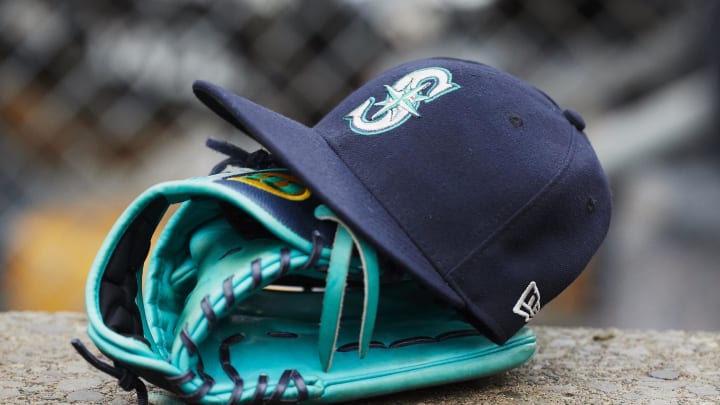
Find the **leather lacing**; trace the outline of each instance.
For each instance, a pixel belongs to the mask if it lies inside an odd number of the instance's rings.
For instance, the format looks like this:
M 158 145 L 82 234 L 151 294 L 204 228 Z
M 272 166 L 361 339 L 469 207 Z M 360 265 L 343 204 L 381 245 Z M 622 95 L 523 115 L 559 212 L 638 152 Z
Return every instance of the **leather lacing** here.
M 227 158 L 223 160 L 213 167 L 210 173 L 212 175 L 219 173 L 229 166 L 248 168 L 259 170 L 271 168 L 283 167 L 271 154 L 264 150 L 259 150 L 252 152 L 248 152 L 238 146 L 231 143 L 218 140 L 209 137 L 206 141 L 206 146 L 227 156 Z
M 231 363 L 230 348 L 233 345 L 238 343 L 244 339 L 245 335 L 241 334 L 236 334 L 227 338 L 221 343 L 220 350 L 220 357 L 222 368 L 234 384 L 234 387 L 228 402 L 230 404 L 234 403 L 239 400 L 242 394 L 244 382 L 235 368 Z M 270 402 L 280 402 L 282 397 L 290 382 L 293 382 L 298 392 L 298 401 L 303 401 L 309 398 L 306 384 L 300 373 L 294 369 L 289 369 L 284 371 L 280 378 L 272 395 L 269 399 Z M 260 373 L 253 398 L 253 403 L 264 403 L 267 399 L 267 382 L 268 376 Z
M 292 381 L 297 391 L 297 401 L 303 401 L 309 398 L 306 381 L 296 369 L 288 369 L 283 372 L 272 393 L 268 393 L 268 376 L 264 374 L 259 375 L 254 395 L 251 404 L 280 403 L 282 396 Z M 182 375 L 180 379 L 174 379 L 170 382 L 176 385 L 180 385 L 193 380 L 196 375 L 202 380 L 202 384 L 195 392 L 183 397 L 184 401 L 199 402 L 212 388 L 215 383 L 214 379 L 204 372 L 203 360 L 199 353 L 198 347 L 191 337 L 186 324 L 180 332 L 180 339 L 188 354 L 197 358 L 196 373 L 190 371 Z M 231 363 L 230 347 L 240 342 L 244 338 L 244 334 L 236 334 L 225 339 L 221 344 L 219 353 L 222 367 L 234 386 L 228 404 L 235 403 L 241 398 L 245 383 L 235 367 Z M 319 259 L 323 248 L 323 238 L 317 230 L 312 233 L 312 248 L 307 260 L 299 269 L 306 269 L 314 267 Z M 200 301 L 201 309 L 208 323 L 208 332 L 214 328 L 218 318 L 210 303 L 209 294 Z M 259 288 L 263 285 L 261 258 L 257 258 L 251 262 L 252 290 Z M 226 308 L 231 308 L 236 301 L 233 290 L 233 275 L 223 280 L 222 287 Z M 277 278 L 284 276 L 289 270 L 291 265 L 290 250 L 284 247 L 280 252 L 280 266 Z M 298 335 L 280 332 L 283 337 L 291 337 Z
M 471 336 L 481 336 L 480 332 L 476 330 L 457 330 L 459 331 L 454 331 L 443 333 L 435 337 L 423 336 L 418 336 L 400 339 L 387 344 L 379 341 L 371 341 L 370 348 L 389 349 L 404 347 L 417 344 L 436 343 L 442 342 L 450 339 Z M 337 352 L 348 352 L 357 350 L 359 346 L 359 342 L 353 342 L 341 346 L 336 349 Z
M 479 336 L 483 335 L 479 331 L 470 329 L 461 330 L 446 332 L 434 337 L 424 336 L 415 336 L 396 340 L 388 344 L 375 340 L 370 342 L 370 348 L 383 349 L 394 349 L 418 344 L 439 343 L 451 339 L 472 336 Z M 292 332 L 274 331 L 268 331 L 266 336 L 281 338 L 299 338 L 298 334 Z M 335 350 L 338 352 L 348 352 L 357 351 L 359 346 L 359 342 L 352 342 L 342 345 Z
M 135 373 L 124 367 L 117 364 L 113 366 L 102 361 L 92 354 L 78 338 L 72 338 L 71 343 L 75 349 L 86 361 L 99 370 L 117 378 L 119 386 L 126 391 L 136 391 L 138 405 L 148 405 L 148 393 L 145 385 Z

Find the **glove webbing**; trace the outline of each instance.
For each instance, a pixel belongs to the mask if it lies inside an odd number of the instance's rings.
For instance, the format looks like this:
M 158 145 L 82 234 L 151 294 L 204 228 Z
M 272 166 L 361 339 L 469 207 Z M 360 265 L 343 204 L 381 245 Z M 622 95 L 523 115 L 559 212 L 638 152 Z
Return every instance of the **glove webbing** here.
M 364 298 L 360 332 L 357 347 L 360 358 L 364 358 L 370 347 L 377 310 L 379 293 L 379 273 L 377 257 L 374 250 L 360 239 L 333 213 L 326 207 L 321 205 L 316 208 L 315 215 L 318 219 L 334 221 L 338 224 L 331 252 L 319 330 L 318 350 L 321 364 L 326 372 L 330 369 L 338 337 L 344 297 L 353 249 L 357 249 L 360 259 L 364 282 Z M 279 400 L 292 379 L 297 391 L 297 399 L 302 400 L 308 398 L 307 385 L 299 372 L 293 369 L 287 369 L 281 376 L 270 398 L 266 398 L 267 376 L 263 374 L 259 376 L 253 401 Z M 197 346 L 186 326 L 180 333 L 181 343 L 189 356 L 195 356 L 197 374 L 203 382 L 196 390 L 185 399 L 197 401 L 207 394 L 215 383 L 213 379 L 205 374 L 202 359 L 199 355 Z M 288 249 L 280 249 L 280 269 L 272 273 L 257 259 L 251 262 L 250 276 L 252 280 L 251 290 L 262 287 L 264 278 L 278 279 L 287 273 L 290 267 L 290 253 Z M 223 369 L 234 385 L 231 397 L 235 400 L 242 396 L 244 381 L 230 361 L 230 346 L 241 341 L 245 335 L 239 334 L 226 339 L 221 346 L 220 355 Z M 224 279 L 222 288 L 225 307 L 228 311 L 237 300 L 232 289 L 233 282 L 232 278 Z M 206 319 L 209 328 L 213 327 L 218 318 L 206 296 L 200 303 L 203 315 Z M 307 261 L 299 268 L 304 269 L 312 266 L 318 258 L 322 243 L 316 232 L 313 236 L 313 248 Z M 177 383 L 186 383 L 195 378 L 192 371 L 188 376 Z
M 181 392 L 180 385 L 190 382 L 197 376 L 201 379 L 202 383 L 195 391 L 182 397 L 189 402 L 198 402 L 210 391 L 215 383 L 214 379 L 205 373 L 202 358 L 199 354 L 198 346 L 191 336 L 186 325 L 181 331 L 179 336 L 183 347 L 189 356 L 195 356 L 197 361 L 195 367 L 195 372 L 189 370 L 172 381 Z M 268 377 L 265 373 L 259 375 L 251 403 L 255 404 L 270 403 L 280 403 L 282 396 L 292 380 L 297 391 L 297 399 L 301 401 L 308 398 L 307 385 L 301 374 L 297 370 L 289 369 L 284 371 L 270 396 L 267 395 L 268 385 Z M 245 382 L 231 362 L 230 347 L 242 341 L 246 335 L 239 333 L 226 338 L 220 345 L 219 354 L 222 368 L 233 383 L 233 390 L 228 404 L 237 402 L 242 395 Z M 263 275 L 263 268 L 260 260 L 256 259 L 251 264 L 251 290 L 261 288 L 267 275 Z M 319 233 L 313 233 L 313 247 L 309 257 L 301 268 L 312 267 L 319 258 L 322 247 L 322 240 Z M 222 281 L 223 298 L 228 308 L 232 307 L 237 300 L 233 291 L 233 275 Z M 212 329 L 218 318 L 206 296 L 200 303 L 202 312 L 208 323 L 208 329 Z M 285 248 L 280 250 L 280 267 L 276 274 L 273 278 L 281 278 L 290 268 L 290 250 Z

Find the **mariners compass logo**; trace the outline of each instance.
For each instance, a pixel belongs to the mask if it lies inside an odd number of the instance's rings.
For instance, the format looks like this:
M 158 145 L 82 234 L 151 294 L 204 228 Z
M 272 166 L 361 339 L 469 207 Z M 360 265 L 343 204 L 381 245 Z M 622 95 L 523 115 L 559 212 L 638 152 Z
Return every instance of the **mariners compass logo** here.
M 462 87 L 452 81 L 452 73 L 446 69 L 438 67 L 430 67 L 414 71 L 402 77 L 393 84 L 384 86 L 386 92 L 384 101 L 377 102 L 372 96 L 344 117 L 349 123 L 350 128 L 353 132 L 363 135 L 374 135 L 386 132 L 401 125 L 413 117 L 421 117 L 420 108 L 422 104 L 431 102 L 443 95 Z

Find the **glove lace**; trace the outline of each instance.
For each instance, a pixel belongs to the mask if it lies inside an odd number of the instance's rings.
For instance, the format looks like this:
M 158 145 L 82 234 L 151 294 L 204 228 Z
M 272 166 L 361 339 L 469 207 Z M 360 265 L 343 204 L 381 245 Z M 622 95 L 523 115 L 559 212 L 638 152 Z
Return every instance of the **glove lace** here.
M 228 157 L 213 167 L 210 173 L 212 175 L 222 172 L 227 166 L 233 166 L 253 169 L 258 170 L 279 167 L 281 166 L 270 153 L 262 149 L 252 152 L 248 152 L 238 146 L 228 142 L 217 140 L 209 137 L 206 141 L 206 146 L 213 150 L 222 153 Z
M 256 404 L 287 402 L 281 399 L 292 381 L 297 391 L 297 401 L 303 401 L 308 399 L 308 391 L 306 382 L 300 373 L 294 369 L 289 369 L 284 371 L 271 395 L 267 393 L 268 386 L 267 375 L 263 374 L 259 376 L 252 402 Z M 245 336 L 240 333 L 226 338 L 220 345 L 219 357 L 224 371 L 234 385 L 228 404 L 235 403 L 242 397 L 244 382 L 237 370 L 231 363 L 230 348 L 243 340 Z M 204 372 L 204 365 L 197 346 L 190 335 L 186 325 L 180 333 L 180 339 L 190 355 L 197 357 L 197 374 L 204 383 L 194 392 L 183 398 L 190 401 L 200 401 L 210 390 L 215 382 L 212 378 Z M 312 234 L 312 244 L 311 251 L 306 261 L 300 268 L 305 269 L 314 267 L 320 258 L 323 247 L 323 238 L 319 231 L 315 230 Z M 201 308 L 208 322 L 208 329 L 212 329 L 218 317 L 212 308 L 206 295 L 201 302 Z M 236 302 L 232 287 L 233 280 L 231 276 L 223 281 L 222 289 L 226 305 L 231 306 Z M 259 258 L 252 262 L 252 289 L 259 288 L 262 283 L 262 266 Z M 281 248 L 280 255 L 280 275 L 285 274 L 290 268 L 290 250 Z M 182 379 L 175 384 L 188 381 Z M 191 373 L 188 377 L 193 378 Z
M 145 385 L 135 373 L 124 367 L 116 364 L 113 366 L 103 362 L 90 352 L 79 339 L 75 338 L 70 341 L 75 349 L 86 361 L 99 370 L 108 374 L 118 380 L 118 384 L 123 390 L 128 391 L 135 390 L 136 392 L 138 405 L 148 405 L 148 393 Z

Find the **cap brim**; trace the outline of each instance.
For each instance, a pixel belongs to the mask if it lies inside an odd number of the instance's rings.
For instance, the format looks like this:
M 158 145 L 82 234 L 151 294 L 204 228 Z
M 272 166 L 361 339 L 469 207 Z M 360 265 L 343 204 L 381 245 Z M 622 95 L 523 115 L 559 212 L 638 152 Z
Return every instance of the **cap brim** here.
M 367 239 L 372 242 L 377 249 L 386 254 L 403 266 L 424 285 L 442 297 L 453 306 L 460 308 L 464 307 L 464 302 L 434 268 L 395 220 L 349 169 L 318 131 L 272 111 L 205 81 L 196 81 L 193 85 L 193 91 L 202 102 L 216 113 L 255 139 L 280 160 L 333 210 L 336 214 Z

